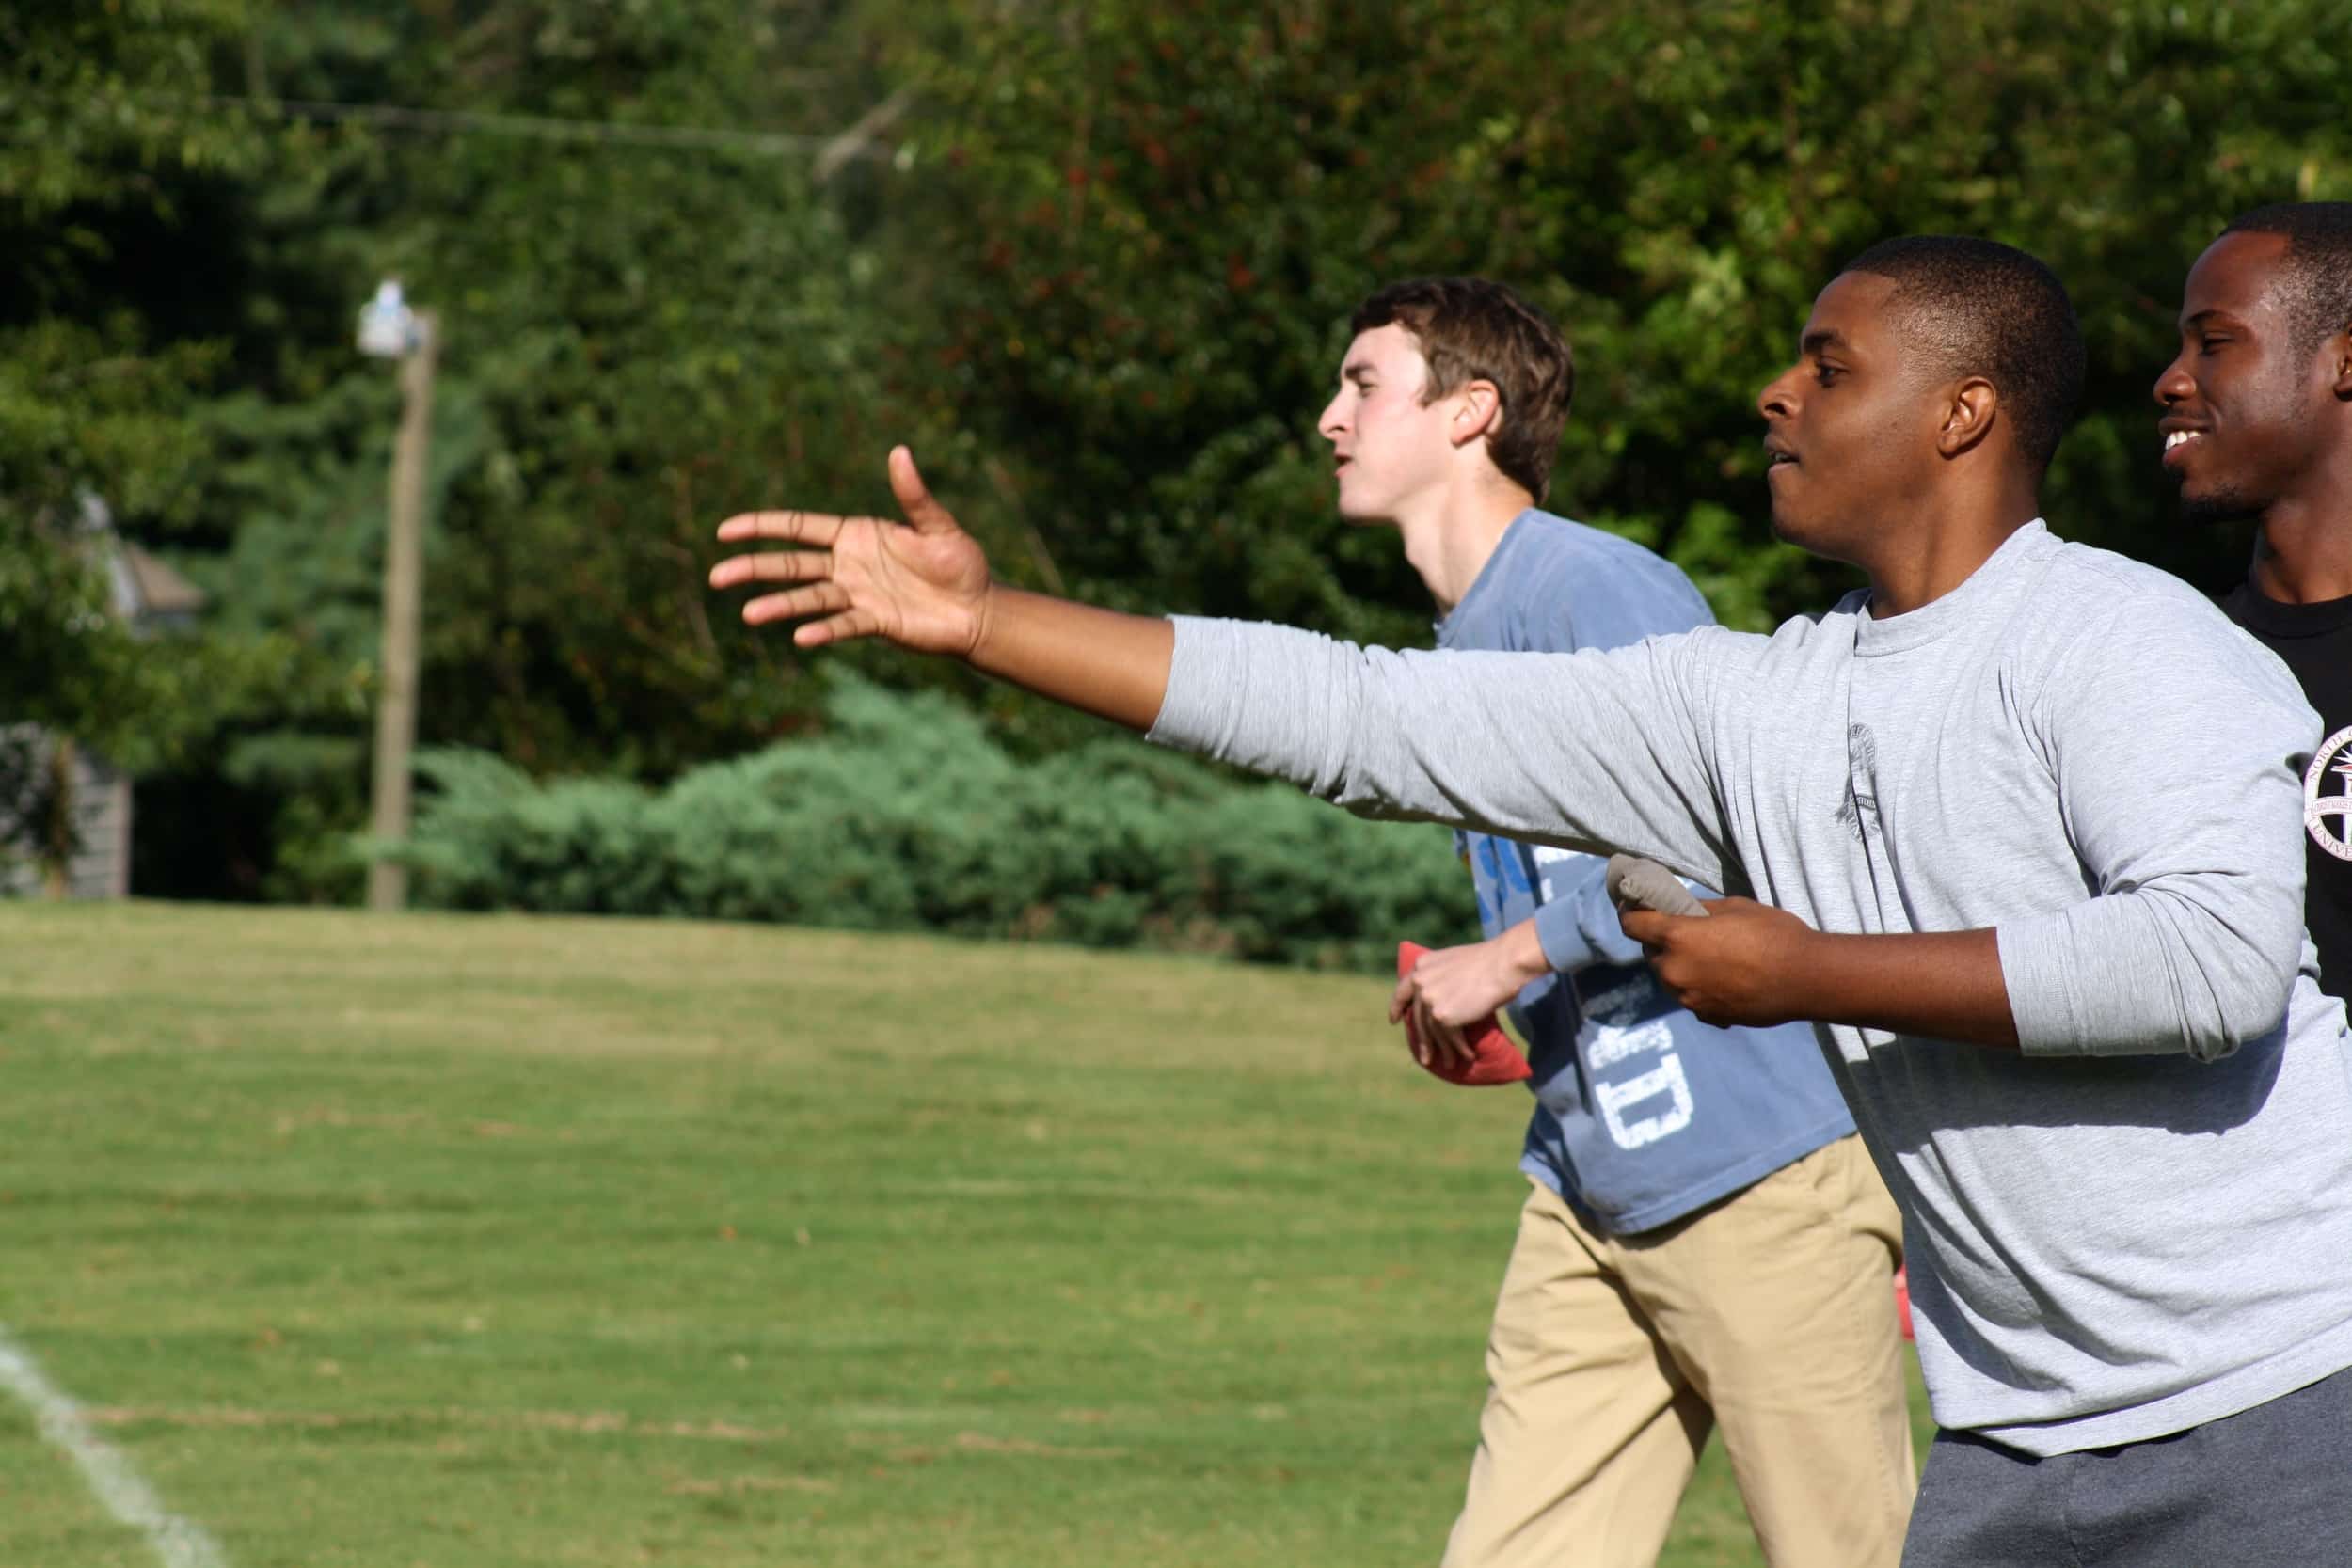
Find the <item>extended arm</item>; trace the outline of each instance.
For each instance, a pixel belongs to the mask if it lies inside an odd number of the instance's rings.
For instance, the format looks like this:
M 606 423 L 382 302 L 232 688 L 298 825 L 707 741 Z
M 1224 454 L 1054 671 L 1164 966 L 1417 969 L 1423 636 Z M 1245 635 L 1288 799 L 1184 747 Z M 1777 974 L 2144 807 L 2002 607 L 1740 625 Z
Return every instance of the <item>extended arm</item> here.
M 909 453 L 891 453 L 891 482 L 908 524 L 787 511 L 731 517 L 719 531 L 725 542 L 783 541 L 806 548 L 736 556 L 712 569 L 712 585 L 798 584 L 748 601 L 742 613 L 753 625 L 803 617 L 794 641 L 811 649 L 843 638 L 878 635 L 919 651 L 947 654 L 1035 691 L 1152 734 L 1152 738 L 1285 778 L 1364 815 L 1441 821 L 1584 848 L 1629 848 L 1720 886 L 1729 857 L 1696 722 L 1670 639 L 1606 655 L 1405 655 L 1351 646 L 1287 628 L 1203 621 L 1167 622 L 1120 615 L 992 585 L 983 552 L 924 487 Z

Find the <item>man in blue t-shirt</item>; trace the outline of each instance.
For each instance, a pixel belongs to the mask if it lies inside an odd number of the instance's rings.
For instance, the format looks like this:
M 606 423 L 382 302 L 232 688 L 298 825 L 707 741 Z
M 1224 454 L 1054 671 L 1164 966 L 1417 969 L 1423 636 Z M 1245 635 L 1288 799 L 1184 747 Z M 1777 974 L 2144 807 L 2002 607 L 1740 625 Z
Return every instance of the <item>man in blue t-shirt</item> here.
M 1486 942 L 1428 954 L 1398 986 L 1391 1020 L 1411 1014 L 1423 1053 L 1467 1056 L 1462 1025 L 1503 1007 L 1528 1047 L 1536 1103 L 1519 1162 L 1532 1186 L 1497 1307 L 1487 1356 L 1490 1388 L 1468 1493 L 1445 1558 L 1448 1568 L 1654 1564 L 1708 1431 L 1718 1424 L 1759 1540 L 1775 1567 L 1897 1563 L 1915 1482 L 1891 1277 L 1900 1262 L 1899 1221 L 1807 1026 L 1713 1029 L 1676 1006 L 1618 925 L 1597 857 L 1464 832 Z M 1392 526 L 1441 610 L 1441 646 L 1558 655 L 1617 646 L 1709 623 L 1707 605 L 1681 572 L 1646 548 L 1539 510 L 1573 388 L 1570 350 L 1549 321 L 1501 284 L 1434 278 L 1385 288 L 1357 310 L 1338 391 L 1319 423 L 1334 449 L 1342 515 Z

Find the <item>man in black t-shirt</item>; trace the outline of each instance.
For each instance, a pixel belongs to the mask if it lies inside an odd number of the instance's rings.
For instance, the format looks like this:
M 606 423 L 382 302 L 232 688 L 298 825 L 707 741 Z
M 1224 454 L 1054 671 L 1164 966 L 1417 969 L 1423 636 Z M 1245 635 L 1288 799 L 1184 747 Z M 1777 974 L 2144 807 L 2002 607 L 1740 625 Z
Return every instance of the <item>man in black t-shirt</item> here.
M 2224 611 L 2287 662 L 2323 722 L 2306 782 L 2307 923 L 2319 951 L 2323 990 L 2352 998 L 2352 201 L 2266 206 L 2240 216 L 2200 258 L 2184 287 L 2180 354 L 2156 382 L 2165 469 L 2178 481 L 2191 519 L 2251 516 L 2261 529 L 2249 578 L 2223 600 Z

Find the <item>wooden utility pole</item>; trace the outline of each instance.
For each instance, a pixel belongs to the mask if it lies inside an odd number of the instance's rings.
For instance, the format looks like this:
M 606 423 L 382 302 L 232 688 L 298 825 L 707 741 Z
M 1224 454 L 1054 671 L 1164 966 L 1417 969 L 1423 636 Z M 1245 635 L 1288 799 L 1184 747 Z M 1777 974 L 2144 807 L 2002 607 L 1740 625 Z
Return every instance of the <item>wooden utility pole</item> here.
M 70 737 L 58 736 L 54 740 L 44 766 L 49 775 L 45 819 L 42 824 L 40 860 L 43 897 L 53 901 L 71 897 L 72 863 L 78 845 L 75 784 L 75 745 Z
M 373 762 L 372 833 L 385 844 L 405 840 L 409 829 L 411 754 L 415 739 L 421 610 L 422 508 L 429 445 L 433 386 L 439 341 L 437 319 L 429 312 L 419 317 L 420 341 L 400 362 L 403 411 L 392 461 L 384 579 L 381 656 L 382 673 Z M 371 863 L 367 902 L 372 910 L 398 911 L 405 905 L 405 868 L 379 857 Z

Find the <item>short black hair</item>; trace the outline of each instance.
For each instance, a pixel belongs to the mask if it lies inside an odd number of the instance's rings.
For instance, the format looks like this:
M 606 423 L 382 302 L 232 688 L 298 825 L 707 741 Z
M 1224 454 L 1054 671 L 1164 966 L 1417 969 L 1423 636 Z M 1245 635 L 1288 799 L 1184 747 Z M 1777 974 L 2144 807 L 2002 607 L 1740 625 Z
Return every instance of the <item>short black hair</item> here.
M 2234 218 L 2223 233 L 2280 234 L 2287 240 L 2280 280 L 2281 299 L 2298 353 L 2312 354 L 2329 336 L 2352 327 L 2352 201 L 2266 204 Z
M 1982 375 L 1991 381 L 2015 424 L 2016 448 L 2037 473 L 2044 470 L 2075 413 L 2086 379 L 2086 354 L 2075 312 L 2064 286 L 2046 264 L 2020 249 L 1981 238 L 1949 235 L 1914 235 L 1880 242 L 1852 258 L 1842 270 L 1886 277 L 1898 285 L 1888 306 L 1908 318 L 1905 324 L 1915 337 L 1931 346 L 1942 373 Z
M 1474 379 L 1493 381 L 1501 396 L 1501 420 L 1488 440 L 1488 453 L 1498 469 L 1540 503 L 1548 498 L 1549 475 L 1573 396 L 1575 373 L 1573 355 L 1564 335 L 1545 313 L 1506 285 L 1485 277 L 1422 277 L 1390 284 L 1366 298 L 1353 313 L 1351 335 L 1399 324 L 1416 340 L 1428 370 L 1422 403 L 1432 403 Z

